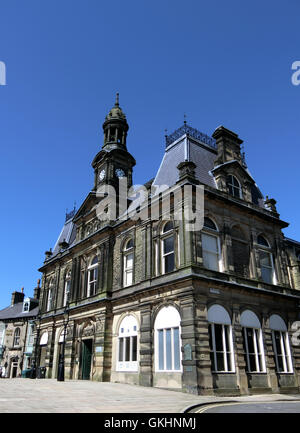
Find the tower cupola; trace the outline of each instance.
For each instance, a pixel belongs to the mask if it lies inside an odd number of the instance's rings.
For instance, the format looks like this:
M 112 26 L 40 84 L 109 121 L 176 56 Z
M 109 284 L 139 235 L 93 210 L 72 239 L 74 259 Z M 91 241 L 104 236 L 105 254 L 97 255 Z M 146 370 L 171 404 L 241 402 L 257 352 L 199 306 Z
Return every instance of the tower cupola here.
M 126 140 L 127 134 L 129 127 L 127 122 L 126 117 L 119 105 L 119 93 L 117 93 L 114 107 L 110 111 L 106 117 L 104 123 L 103 122 L 104 140 L 103 149 L 107 150 L 107 151 L 118 148 L 126 149 Z

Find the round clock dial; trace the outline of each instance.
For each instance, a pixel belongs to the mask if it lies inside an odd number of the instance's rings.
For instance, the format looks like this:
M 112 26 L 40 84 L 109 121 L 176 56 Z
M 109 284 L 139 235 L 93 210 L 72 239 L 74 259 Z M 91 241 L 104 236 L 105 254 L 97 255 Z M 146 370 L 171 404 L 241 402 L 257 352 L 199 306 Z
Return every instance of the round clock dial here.
M 99 180 L 102 181 L 105 177 L 106 172 L 104 171 L 106 170 L 102 169 L 99 174 Z
M 117 177 L 124 177 L 125 175 L 125 173 L 123 169 L 117 168 L 115 171 Z

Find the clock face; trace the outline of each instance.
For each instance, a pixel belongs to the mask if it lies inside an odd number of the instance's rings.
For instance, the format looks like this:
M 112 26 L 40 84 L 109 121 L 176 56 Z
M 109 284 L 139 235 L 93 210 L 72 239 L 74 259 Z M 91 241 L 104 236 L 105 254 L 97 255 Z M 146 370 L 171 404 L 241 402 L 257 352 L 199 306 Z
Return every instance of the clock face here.
M 119 177 L 125 177 L 125 173 L 123 169 L 119 168 L 118 167 L 115 171 L 116 176 Z
M 106 172 L 105 169 L 102 169 L 99 174 L 99 180 L 102 181 L 105 177 Z

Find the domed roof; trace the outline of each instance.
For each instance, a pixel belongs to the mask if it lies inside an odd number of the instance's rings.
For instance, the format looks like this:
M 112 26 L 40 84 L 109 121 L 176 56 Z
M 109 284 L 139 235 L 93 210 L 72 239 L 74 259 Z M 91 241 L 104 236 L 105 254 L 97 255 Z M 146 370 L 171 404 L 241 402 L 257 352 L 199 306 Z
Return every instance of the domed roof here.
M 113 107 L 105 118 L 105 122 L 112 120 L 118 119 L 125 120 L 126 122 L 126 117 L 119 105 L 119 93 L 117 93 L 116 96 L 116 101 L 114 107 Z

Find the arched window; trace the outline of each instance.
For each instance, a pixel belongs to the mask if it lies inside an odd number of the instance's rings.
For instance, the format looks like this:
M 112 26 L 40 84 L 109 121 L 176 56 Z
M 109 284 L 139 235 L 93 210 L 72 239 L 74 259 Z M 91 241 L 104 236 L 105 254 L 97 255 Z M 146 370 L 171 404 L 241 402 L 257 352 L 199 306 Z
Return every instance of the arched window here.
M 228 175 L 226 181 L 229 194 L 231 194 L 233 197 L 242 198 L 242 191 L 240 183 L 235 176 L 231 175 Z
M 162 268 L 161 270 L 162 274 L 174 271 L 175 267 L 175 243 L 174 226 L 172 221 L 168 221 L 162 228 L 161 237 L 161 260 Z
M 257 243 L 262 246 L 264 246 L 268 248 L 269 248 L 269 244 L 267 240 L 261 235 L 260 234 L 257 238 Z
M 92 233 L 93 229 L 92 231 L 93 227 L 92 224 L 88 224 L 86 228 L 86 236 L 88 236 Z
M 40 367 L 45 366 L 46 362 L 47 347 L 48 341 L 48 332 L 44 332 L 41 337 L 40 340 L 40 350 L 39 365 L 42 366 Z
M 292 373 L 293 369 L 290 348 L 289 339 L 286 325 L 282 318 L 278 315 L 275 314 L 270 316 L 270 328 L 272 331 L 272 339 L 277 373 Z
M 133 274 L 134 260 L 133 241 L 134 240 L 130 239 L 126 241 L 126 242 L 123 249 L 123 286 L 125 287 L 129 286 L 133 284 Z
M 54 283 L 52 278 L 49 283 L 47 298 L 47 311 L 50 311 L 52 308 L 53 295 L 53 291 Z
M 16 328 L 15 330 L 13 344 L 14 347 L 19 346 L 20 342 L 20 328 Z
M 248 372 L 266 372 L 265 361 L 262 334 L 260 322 L 257 316 L 250 310 L 245 310 L 241 315 L 240 323 L 243 328 L 243 336 L 244 352 L 246 360 L 247 368 Z
M 96 289 L 98 277 L 98 257 L 96 256 L 94 256 L 88 268 L 88 291 L 87 295 L 88 297 L 93 296 L 96 294 Z
M 70 290 L 71 280 L 71 271 L 68 271 L 66 274 L 64 286 L 64 291 L 63 306 L 66 306 L 68 301 L 69 301 Z
M 274 284 L 276 283 L 275 279 L 275 275 L 273 263 L 273 258 L 272 254 L 270 250 L 270 246 L 268 242 L 263 236 L 259 235 L 257 239 L 257 242 L 260 247 L 258 251 L 259 255 L 259 261 L 261 272 L 261 277 L 263 281 L 270 284 Z
M 227 311 L 221 305 L 213 305 L 208 310 L 209 333 L 210 341 L 210 348 L 212 368 L 213 372 L 235 372 L 232 331 L 231 320 Z
M 172 305 L 161 309 L 157 315 L 154 328 L 155 330 L 155 365 L 156 371 L 181 371 L 181 363 L 180 322 L 181 320 L 178 311 Z
M 209 218 L 205 217 L 204 220 L 204 225 L 203 230 L 201 235 L 202 243 L 203 266 L 208 269 L 219 271 L 221 266 L 220 251 L 220 245 L 217 227 L 213 221 Z
M 117 371 L 138 371 L 137 352 L 137 345 L 138 325 L 136 320 L 134 316 L 128 314 L 122 321 L 120 325 L 119 331 L 118 342 L 118 352 Z

